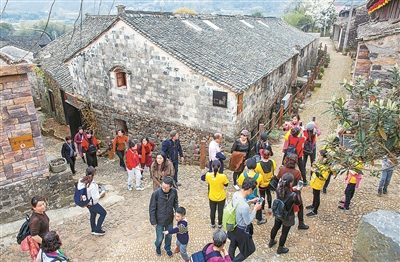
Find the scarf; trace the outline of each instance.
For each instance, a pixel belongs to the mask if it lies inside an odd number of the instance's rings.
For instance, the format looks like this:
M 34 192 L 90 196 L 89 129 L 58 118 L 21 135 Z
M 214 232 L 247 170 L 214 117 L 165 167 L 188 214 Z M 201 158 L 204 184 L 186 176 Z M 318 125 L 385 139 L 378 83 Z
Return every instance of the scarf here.
M 145 144 L 147 145 L 142 144 L 141 149 L 141 158 L 140 162 L 143 164 L 147 163 L 146 162 L 146 158 L 147 154 L 146 149 L 147 146 L 149 153 L 150 151 L 150 143 Z

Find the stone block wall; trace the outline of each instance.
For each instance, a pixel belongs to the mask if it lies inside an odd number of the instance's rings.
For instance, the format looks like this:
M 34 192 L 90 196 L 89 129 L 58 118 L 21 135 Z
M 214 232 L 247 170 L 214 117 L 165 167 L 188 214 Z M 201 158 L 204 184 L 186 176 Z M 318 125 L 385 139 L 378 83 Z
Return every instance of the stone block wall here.
M 353 255 L 354 261 L 397 261 L 400 257 L 400 230 L 399 226 L 400 216 L 400 209 L 396 212 L 383 210 L 379 210 L 379 211 L 371 213 L 363 217 L 360 222 L 355 240 L 355 245 Z
M 45 150 L 43 146 L 41 134 L 27 74 L 33 71 L 33 64 L 20 64 L 11 66 L 2 66 L 0 73 L 0 98 L 1 104 L 0 123 L 0 188 L 1 192 L 0 197 L 0 217 L 1 221 L 7 222 L 23 218 L 23 212 L 29 211 L 30 207 L 29 201 L 32 196 L 40 194 L 51 199 L 50 206 L 63 206 L 69 204 L 71 200 L 64 202 L 72 195 L 73 187 L 73 183 L 71 173 L 67 174 L 54 174 L 50 176 L 49 169 L 45 154 Z M 32 137 L 26 138 L 27 135 Z

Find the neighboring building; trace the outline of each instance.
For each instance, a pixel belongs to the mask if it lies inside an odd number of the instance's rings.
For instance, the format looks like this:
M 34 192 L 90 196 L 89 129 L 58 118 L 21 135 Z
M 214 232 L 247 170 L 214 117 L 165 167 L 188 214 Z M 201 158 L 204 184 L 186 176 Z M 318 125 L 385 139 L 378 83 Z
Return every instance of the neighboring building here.
M 350 13 L 350 7 L 345 7 L 340 10 L 337 18 L 333 25 L 332 34 L 331 38 L 333 41 L 335 47 L 338 51 L 342 51 L 348 22 Z M 353 8 L 350 27 L 349 32 L 347 45 L 351 49 L 357 49 L 357 28 L 360 24 L 364 23 L 369 20 L 367 12 L 365 3 L 358 6 Z
M 0 61 L 1 65 L 13 65 L 23 63 L 32 63 L 34 54 L 49 43 L 51 42 L 51 39 L 45 34 L 41 35 L 19 36 L 4 36 L 0 37 Z M 32 95 L 36 106 L 40 106 L 40 95 L 37 88 L 37 78 L 35 72 L 28 72 L 28 78 L 31 88 Z
M 52 97 L 51 110 L 58 120 L 69 124 L 73 134 L 80 123 L 81 108 L 90 105 L 99 125 L 99 137 L 114 135 L 116 128 L 125 128 L 135 138 L 143 134 L 149 135 L 157 143 L 166 137 L 170 129 L 179 129 L 186 151 L 193 147 L 195 156 L 196 146 L 204 136 L 218 131 L 224 133 L 228 139 L 234 139 L 241 129 L 249 129 L 254 135 L 259 123 L 266 123 L 277 104 L 296 82 L 298 74 L 303 76 L 317 57 L 318 39 L 297 29 L 276 18 L 257 18 L 248 16 L 196 15 L 175 15 L 171 13 L 158 13 L 125 11 L 124 6 L 118 6 L 119 12 L 118 16 L 87 16 L 80 27 L 75 30 L 71 41 L 72 32 L 64 34 L 38 53 L 38 60 L 50 86 L 43 87 L 42 92 Z
M 30 207 L 29 200 L 35 195 L 43 195 L 48 199 L 52 207 L 58 207 L 69 205 L 70 198 L 64 198 L 71 195 L 71 191 L 73 187 L 73 181 L 71 172 L 55 174 L 49 174 L 49 167 L 46 158 L 39 125 L 31 93 L 27 74 L 34 70 L 32 64 L 21 64 L 17 65 L 12 65 L 2 66 L 0 72 L 0 99 L 1 103 L 0 124 L 0 204 L 1 208 L 0 217 L 1 223 L 22 219 L 25 213 L 30 213 Z
M 396 64 L 400 64 L 400 0 L 389 0 L 384 1 L 376 0 L 371 0 L 367 2 L 366 6 L 371 20 L 358 26 L 358 50 L 354 74 L 354 78 L 361 76 L 366 76 L 373 80 L 378 79 L 383 83 L 388 80 L 388 75 L 387 70 L 392 68 Z

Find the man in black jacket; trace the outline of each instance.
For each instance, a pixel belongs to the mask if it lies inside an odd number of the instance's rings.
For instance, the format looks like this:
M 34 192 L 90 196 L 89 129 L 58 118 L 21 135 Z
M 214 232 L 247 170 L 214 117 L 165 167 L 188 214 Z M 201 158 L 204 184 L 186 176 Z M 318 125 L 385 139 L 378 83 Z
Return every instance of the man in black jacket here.
M 155 226 L 156 232 L 156 239 L 155 243 L 156 249 L 156 254 L 161 256 L 161 245 L 164 238 L 164 234 L 162 232 L 172 229 L 173 225 L 174 213 L 178 207 L 178 197 L 177 190 L 173 186 L 173 179 L 170 177 L 165 177 L 162 184 L 160 188 L 156 189 L 152 194 L 150 202 L 149 213 L 151 225 Z M 165 235 L 165 242 L 164 248 L 168 256 L 172 258 L 171 246 L 172 234 Z
M 179 156 L 182 163 L 184 160 L 183 150 L 182 149 L 179 138 L 179 134 L 176 130 L 172 130 L 170 133 L 170 139 L 165 140 L 162 144 L 162 150 L 172 162 L 175 170 L 174 178 L 176 186 L 180 186 L 181 185 L 178 181 L 178 170 Z

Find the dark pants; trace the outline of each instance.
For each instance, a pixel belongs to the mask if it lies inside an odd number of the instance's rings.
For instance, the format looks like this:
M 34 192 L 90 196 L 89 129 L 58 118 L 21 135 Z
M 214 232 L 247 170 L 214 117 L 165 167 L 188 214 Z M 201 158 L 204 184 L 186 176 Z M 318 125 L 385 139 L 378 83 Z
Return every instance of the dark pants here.
M 238 176 L 241 176 L 239 175 L 243 172 L 233 172 L 233 184 L 236 185 L 237 184 L 237 180 Z
M 351 199 L 353 198 L 355 192 L 355 188 L 356 184 L 349 183 L 346 188 L 345 191 L 345 200 L 344 207 L 347 208 L 349 207 Z
M 174 160 L 173 162 L 172 160 L 173 167 L 174 165 L 175 173 L 173 177 L 176 183 L 177 181 L 178 183 L 178 168 L 179 160 Z
M 74 156 L 70 157 L 70 158 L 68 162 L 70 166 L 71 171 L 74 175 L 76 173 L 75 168 L 76 157 Z
M 313 212 L 317 214 L 318 213 L 318 209 L 320 205 L 320 196 L 321 190 L 319 190 L 313 189 L 313 201 L 312 205 L 314 208 L 313 207 Z
M 121 150 L 117 150 L 116 153 L 118 156 L 120 160 L 120 167 L 125 167 L 124 156 L 124 150 L 120 151 Z
M 302 176 L 303 180 L 303 182 L 306 182 L 307 180 L 306 175 L 306 171 L 303 159 L 302 158 L 298 158 L 298 166 Z
M 253 253 L 255 252 L 256 248 L 254 242 L 250 233 L 246 233 L 244 229 L 242 229 L 237 226 L 236 227 L 232 232 L 228 232 L 228 237 L 230 240 L 230 244 L 229 248 L 228 253 L 233 262 L 239 261 L 243 261 L 249 256 Z M 239 248 L 240 253 L 236 256 L 235 255 L 236 248 Z
M 330 172 L 327 178 L 323 187 L 323 188 L 326 192 L 326 190 L 329 184 L 331 179 L 332 173 Z
M 99 204 L 97 202 L 97 204 L 89 206 L 88 207 L 88 208 L 90 212 L 90 220 L 91 228 L 92 232 L 97 231 L 102 229 L 102 224 L 104 220 L 107 213 L 103 207 Z M 97 221 L 97 225 L 96 222 L 96 217 L 98 213 L 100 215 Z
M 216 212 L 218 209 L 218 225 L 222 225 L 223 210 L 225 205 L 225 200 L 219 201 L 215 201 L 209 200 L 210 211 L 210 215 L 211 225 L 215 225 L 215 218 Z
M 276 236 L 278 231 L 282 225 L 282 233 L 279 242 L 279 246 L 282 247 L 283 247 L 286 241 L 289 231 L 291 227 L 289 226 L 284 226 L 282 221 L 278 219 L 275 218 L 274 226 L 273 227 L 271 231 L 271 236 L 270 234 L 271 239 L 275 239 Z
M 265 200 L 265 196 L 267 196 L 266 201 L 267 199 L 268 207 L 269 208 L 271 208 L 272 202 L 272 197 L 270 189 L 267 187 L 268 188 L 263 188 L 259 187 L 260 197 L 263 197 Z M 262 210 L 264 210 L 265 206 L 265 201 L 263 201 L 262 206 Z
M 315 161 L 316 155 L 316 148 L 314 148 L 313 151 L 314 152 L 310 154 L 305 152 L 304 151 L 303 159 L 304 165 L 306 168 L 307 161 L 309 157 L 311 162 L 310 164 L 310 167 L 312 167 L 312 165 Z
M 304 223 L 304 209 L 303 202 L 300 206 L 299 204 L 299 209 L 298 216 L 299 224 Z

